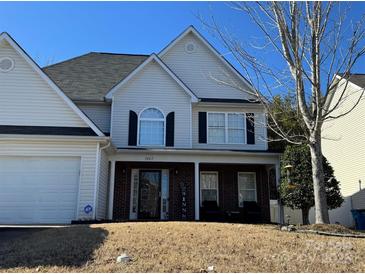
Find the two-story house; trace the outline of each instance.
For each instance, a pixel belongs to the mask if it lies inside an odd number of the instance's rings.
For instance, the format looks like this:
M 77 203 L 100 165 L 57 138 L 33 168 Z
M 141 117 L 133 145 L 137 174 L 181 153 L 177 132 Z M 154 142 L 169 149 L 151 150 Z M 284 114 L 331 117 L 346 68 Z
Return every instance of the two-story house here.
M 256 204 L 262 222 L 270 222 L 270 189 L 277 185 L 279 166 L 279 154 L 268 151 L 265 109 L 250 94 L 251 84 L 208 43 L 195 28 L 189 27 L 157 54 L 139 55 L 100 53 L 90 53 L 43 68 L 39 67 L 7 33 L 0 34 L 0 223 L 69 223 L 76 220 L 129 220 L 144 219 L 167 220 L 199 220 L 210 211 L 221 218 L 231 217 L 239 213 L 248 205 Z

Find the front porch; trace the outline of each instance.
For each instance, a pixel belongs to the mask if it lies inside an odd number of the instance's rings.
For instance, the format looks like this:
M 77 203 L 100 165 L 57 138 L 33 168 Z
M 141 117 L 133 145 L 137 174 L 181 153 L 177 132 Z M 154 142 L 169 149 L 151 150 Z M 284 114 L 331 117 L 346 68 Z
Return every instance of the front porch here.
M 200 199 L 200 220 L 209 221 L 244 222 L 245 223 L 270 223 L 270 183 L 268 175 L 268 166 L 262 165 L 226 164 L 215 164 L 203 163 L 199 165 Z M 204 198 L 204 192 L 206 188 L 212 188 L 212 186 L 216 182 L 218 186 L 217 196 L 208 194 Z
M 270 222 L 270 190 L 275 188 L 277 181 L 275 174 L 278 170 L 278 166 L 274 160 L 274 164 L 268 163 L 255 163 L 254 158 L 251 163 L 242 163 L 242 161 L 233 162 L 235 157 L 225 159 L 217 155 L 214 160 L 210 157 L 210 162 L 197 161 L 196 156 L 193 162 L 183 161 L 153 161 L 157 159 L 166 160 L 166 156 L 149 154 L 144 157 L 144 161 L 136 161 L 135 153 L 131 158 L 135 161 L 121 161 L 121 156 L 115 157 L 119 160 L 112 161 L 109 212 L 110 220 L 200 220 L 238 222 L 249 222 L 266 223 Z M 175 155 L 174 159 L 183 160 L 188 158 Z

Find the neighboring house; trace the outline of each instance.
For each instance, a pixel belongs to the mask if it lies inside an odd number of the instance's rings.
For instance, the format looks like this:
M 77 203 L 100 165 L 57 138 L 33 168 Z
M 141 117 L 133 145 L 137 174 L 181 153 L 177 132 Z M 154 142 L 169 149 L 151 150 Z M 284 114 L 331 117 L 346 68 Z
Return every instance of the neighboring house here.
M 141 219 L 174 220 L 199 220 L 201 211 L 208 204 L 215 204 L 221 213 L 231 215 L 240 211 L 247 202 L 256 202 L 261 212 L 261 221 L 270 222 L 270 189 L 275 189 L 278 181 L 279 154 L 269 152 L 266 140 L 266 116 L 263 106 L 254 100 L 250 94 L 232 87 L 237 86 L 248 91 L 254 89 L 193 27 L 189 27 L 158 54 L 142 55 L 91 53 L 70 59 L 41 69 L 7 33 L 0 34 L 0 223 L 69 223 L 76 220 L 130 220 Z
M 365 147 L 364 143 L 365 129 L 365 96 L 360 101 L 360 103 L 348 114 L 335 120 L 330 120 L 324 124 L 323 137 L 323 153 L 327 158 L 334 169 L 334 174 L 340 182 L 341 192 L 345 199 L 345 201 L 341 208 L 330 211 L 330 219 L 333 223 L 338 222 L 350 226 L 354 225 L 350 209 L 365 209 Z M 343 98 L 347 99 L 330 115 L 335 116 L 343 114 L 350 110 L 356 103 L 359 97 L 364 93 L 365 85 L 365 74 L 351 74 L 346 80 L 339 75 L 334 76 L 337 83 L 336 90 L 334 94 L 334 103 L 341 94 L 344 89 L 345 91 Z
M 354 226 L 351 209 L 365 209 L 365 148 L 364 144 L 365 128 L 365 99 L 364 95 L 365 83 L 365 74 L 353 74 L 345 79 L 340 75 L 335 75 L 334 82 L 333 102 L 330 108 L 333 108 L 338 101 L 339 96 L 346 98 L 330 115 L 334 117 L 344 114 L 353 108 L 363 93 L 363 96 L 358 105 L 348 114 L 339 118 L 327 120 L 323 126 L 323 134 L 322 145 L 323 153 L 333 168 L 335 177 L 340 183 L 341 194 L 344 196 L 344 202 L 340 208 L 329 211 L 330 223 L 338 223 L 350 227 Z M 289 218 L 291 223 L 302 223 L 301 210 L 292 210 L 284 206 L 284 219 Z M 314 211 L 312 207 L 309 217 L 311 224 L 315 221 Z

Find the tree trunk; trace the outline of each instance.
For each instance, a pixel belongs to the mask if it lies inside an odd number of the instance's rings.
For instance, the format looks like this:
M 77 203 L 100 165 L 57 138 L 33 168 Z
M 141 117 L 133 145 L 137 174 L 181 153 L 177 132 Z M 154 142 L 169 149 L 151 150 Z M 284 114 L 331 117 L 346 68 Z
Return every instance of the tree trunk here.
M 303 225 L 309 225 L 309 208 L 303 208 L 302 211 L 302 217 Z
M 321 139 L 321 135 L 319 131 L 311 136 L 309 145 L 310 149 L 311 157 L 312 168 L 313 186 L 314 190 L 315 212 L 315 222 L 318 224 L 329 223 L 329 216 L 328 212 L 327 199 L 325 190 L 324 177 L 322 156 Z

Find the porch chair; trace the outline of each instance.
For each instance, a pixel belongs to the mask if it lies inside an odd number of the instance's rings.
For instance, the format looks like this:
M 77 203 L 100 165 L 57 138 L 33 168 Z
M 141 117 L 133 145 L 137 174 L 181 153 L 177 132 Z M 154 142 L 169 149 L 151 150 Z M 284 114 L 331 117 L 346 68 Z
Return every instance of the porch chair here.
M 247 202 L 243 202 L 243 208 L 241 208 L 241 211 L 242 221 L 246 223 L 262 223 L 262 216 L 261 209 L 257 202 L 251 201 L 245 201 Z
M 216 201 L 204 201 L 202 202 L 201 213 L 201 220 L 204 221 L 224 221 L 224 212 L 220 210 L 220 209 Z

